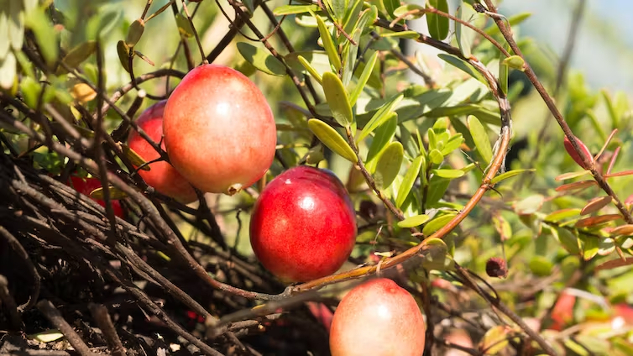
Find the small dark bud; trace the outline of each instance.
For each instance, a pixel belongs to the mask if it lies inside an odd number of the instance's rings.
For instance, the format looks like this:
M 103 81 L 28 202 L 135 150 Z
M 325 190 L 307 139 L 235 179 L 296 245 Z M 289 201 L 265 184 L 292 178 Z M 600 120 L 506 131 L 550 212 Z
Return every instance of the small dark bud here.
M 502 258 L 496 257 L 492 257 L 487 261 L 486 266 L 486 272 L 490 277 L 503 278 L 507 278 L 508 272 L 506 261 Z
M 364 200 L 360 203 L 359 212 L 360 216 L 368 220 L 373 220 L 377 212 L 378 208 L 376 204 L 372 201 L 368 200 Z

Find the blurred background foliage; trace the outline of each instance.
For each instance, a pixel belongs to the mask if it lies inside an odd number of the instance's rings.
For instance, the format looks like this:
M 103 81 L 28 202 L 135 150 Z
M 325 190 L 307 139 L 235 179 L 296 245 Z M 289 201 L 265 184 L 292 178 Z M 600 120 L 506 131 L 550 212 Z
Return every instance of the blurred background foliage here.
M 600 241 L 573 228 L 579 212 L 564 219 L 548 215 L 563 209 L 582 209 L 589 200 L 605 194 L 595 186 L 571 193 L 555 191 L 563 183 L 555 178 L 562 174 L 581 170 L 564 149 L 562 133 L 539 96 L 521 71 L 512 70 L 509 83 L 514 135 L 505 168 L 535 170 L 503 181 L 482 200 L 470 216 L 446 239 L 458 263 L 480 274 L 485 274 L 487 261 L 492 257 L 505 257 L 509 268 L 508 278 L 492 282 L 504 301 L 521 316 L 542 318 L 546 326 L 553 322 L 546 317 L 564 288 L 573 287 L 579 297 L 570 325 L 596 321 L 610 321 L 615 312 L 607 305 L 622 303 L 633 304 L 633 272 L 627 267 L 598 271 L 595 267 L 608 260 L 620 259 L 614 251 L 616 244 L 630 259 L 631 245 L 626 238 L 616 241 L 607 237 L 609 229 L 623 224 L 621 220 L 586 231 L 602 237 Z M 527 59 L 550 93 L 555 93 L 556 102 L 575 134 L 596 154 L 614 128 L 619 130 L 606 149 L 604 167 L 609 167 L 609 158 L 619 146 L 620 154 L 611 172 L 625 171 L 633 167 L 631 154 L 632 116 L 629 101 L 633 87 L 631 39 L 624 35 L 631 32 L 633 23 L 626 18 L 632 5 L 627 1 L 587 1 L 567 71 L 563 73 L 561 90 L 556 90 L 560 58 L 569 39 L 569 27 L 577 1 L 535 1 L 507 0 L 500 3 L 500 12 L 516 23 L 512 30 Z M 28 58 L 19 50 L 23 40 L 11 25 L 24 25 L 32 30 L 44 57 L 50 66 L 59 55 L 67 55 L 72 48 L 100 36 L 104 62 L 105 90 L 110 94 L 131 80 L 119 59 L 116 43 L 126 38 L 131 25 L 143 11 L 146 1 L 99 1 L 65 0 L 50 1 L 38 6 L 36 1 L 0 0 L 0 14 L 10 25 L 0 25 L 6 36 L 0 36 L 0 83 L 6 92 L 18 93 L 18 79 L 10 72 L 17 61 L 25 72 L 33 70 Z M 214 62 L 236 68 L 250 77 L 268 98 L 279 126 L 279 144 L 289 146 L 280 152 L 289 165 L 295 165 L 307 153 L 312 136 L 301 121 L 303 103 L 289 77 L 268 74 L 255 69 L 240 53 L 238 43 L 245 42 L 263 50 L 263 46 L 238 35 L 235 41 L 226 47 Z M 181 30 L 170 8 L 146 24 L 143 35 L 134 48 L 149 60 L 134 59 L 133 68 L 136 76 L 163 68 L 172 68 L 186 72 L 188 67 L 180 40 L 184 35 L 194 58 L 199 58 L 194 40 Z M 462 71 L 439 59 L 436 51 L 422 44 L 390 38 L 375 44 L 374 49 L 400 48 L 441 87 L 456 88 L 471 80 L 460 103 L 490 101 L 487 89 Z M 382 70 L 389 77 L 358 100 L 357 114 L 366 114 L 396 93 L 422 89 L 424 82 L 397 59 L 386 53 Z M 219 42 L 230 26 L 214 1 L 202 1 L 197 8 L 194 23 L 207 55 Z M 331 168 L 351 189 L 358 208 L 367 199 L 380 203 L 362 184 L 356 184 L 352 163 L 337 155 L 326 151 L 327 161 L 319 166 Z M 296 17 L 290 14 L 281 26 L 297 51 L 319 50 L 317 29 L 299 25 Z M 462 203 L 481 185 L 482 172 L 475 168 L 466 175 L 450 182 L 443 201 Z M 380 231 L 369 229 L 361 232 L 354 257 L 365 258 L 371 252 L 389 253 L 393 245 L 381 241 L 376 244 Z M 72 76 L 61 74 L 50 82 L 50 95 L 63 104 L 78 98 Z M 471 137 L 466 137 L 466 144 L 446 157 L 447 164 L 457 169 L 465 167 L 477 158 Z M 140 88 L 153 95 L 164 96 L 177 85 L 178 79 L 165 77 L 140 84 Z M 213 195 L 218 212 L 252 204 L 252 197 L 242 193 L 237 199 Z M 624 201 L 632 203 L 631 176 L 609 178 L 615 193 Z M 499 55 L 489 43 L 480 41 L 472 53 L 492 68 Z M 25 79 L 19 83 L 23 99 L 32 107 L 37 106 L 40 86 Z M 220 225 L 231 243 L 239 227 L 234 214 L 218 214 Z M 78 67 L 93 83 L 97 82 L 96 56 L 91 56 Z M 436 117 L 420 117 L 405 126 L 424 133 L 438 121 Z M 252 20 L 265 34 L 274 31 L 269 20 L 258 10 Z M 55 155 L 43 149 L 37 162 L 41 167 L 52 168 L 58 163 Z M 624 345 L 617 350 L 633 350 L 631 323 L 619 341 Z M 495 140 L 500 125 L 481 119 L 491 141 Z M 241 229 L 239 251 L 250 255 L 247 229 Z M 111 109 L 108 113 L 108 131 L 118 126 L 120 119 Z M 133 90 L 117 103 L 122 107 L 130 106 L 137 94 Z M 596 341 L 589 349 L 599 354 L 613 346 Z M 489 20 L 483 27 L 503 44 L 502 37 Z M 392 237 L 400 237 L 407 244 L 407 229 L 393 227 Z M 424 19 L 409 22 L 412 27 L 425 33 Z M 150 7 L 150 14 L 166 4 L 167 0 L 157 0 Z M 194 237 L 197 231 L 183 223 L 183 235 Z M 270 179 L 283 170 L 277 161 L 271 169 Z M 24 148 L 28 142 L 19 134 L 13 143 Z M 96 108 L 96 100 L 86 100 L 84 104 L 92 113 Z M 277 35 L 268 39 L 275 48 L 283 47 Z M 608 339 L 601 331 L 586 336 L 600 340 Z M 268 1 L 271 9 L 286 5 L 285 1 Z M 610 204 L 601 210 L 600 214 L 618 213 Z M 369 140 L 359 146 L 363 157 L 369 149 Z M 459 1 L 451 1 L 449 9 L 454 14 Z M 241 215 L 241 222 L 247 227 L 248 212 Z M 455 46 L 454 25 L 448 38 Z M 434 272 L 435 277 L 449 278 L 443 272 Z M 583 354 L 581 349 L 565 344 L 576 353 Z M 64 53 L 57 54 L 56 40 Z M 224 9 L 231 9 L 227 3 L 220 1 Z M 153 103 L 146 99 L 143 109 Z

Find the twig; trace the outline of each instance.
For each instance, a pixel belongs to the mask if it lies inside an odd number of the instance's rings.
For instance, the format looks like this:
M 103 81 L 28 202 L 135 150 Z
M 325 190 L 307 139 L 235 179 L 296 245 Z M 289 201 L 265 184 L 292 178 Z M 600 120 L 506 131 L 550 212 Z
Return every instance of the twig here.
M 22 329 L 23 325 L 21 317 L 18 311 L 18 308 L 14 298 L 10 293 L 8 289 L 8 281 L 4 275 L 0 275 L 0 300 L 4 305 L 4 309 L 8 312 L 9 320 L 13 329 L 18 330 Z
M 82 339 L 66 321 L 52 303 L 47 300 L 42 300 L 37 303 L 37 308 L 42 312 L 55 328 L 59 329 L 77 352 L 82 356 L 92 356 L 93 354 Z
M 126 356 L 125 348 L 124 348 L 113 324 L 107 309 L 104 305 L 91 303 L 88 307 L 92 315 L 103 334 L 113 356 Z
M 28 310 L 34 306 L 39 296 L 40 288 L 40 276 L 29 256 L 17 239 L 7 230 L 4 227 L 0 226 L 0 234 L 8 243 L 14 251 L 22 260 L 26 265 L 28 272 L 30 273 L 33 280 L 33 285 L 29 299 L 25 304 L 18 306 L 18 311 L 23 312 Z

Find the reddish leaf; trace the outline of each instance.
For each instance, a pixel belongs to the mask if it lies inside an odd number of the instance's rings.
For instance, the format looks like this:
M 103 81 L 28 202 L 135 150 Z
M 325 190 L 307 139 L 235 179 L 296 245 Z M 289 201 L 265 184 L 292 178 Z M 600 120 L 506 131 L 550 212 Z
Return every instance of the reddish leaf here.
M 633 170 L 629 170 L 625 171 L 614 173 L 609 174 L 604 176 L 605 178 L 618 177 L 622 176 L 633 175 Z
M 610 232 L 611 235 L 621 235 L 628 236 L 633 235 L 633 225 L 631 224 L 627 224 L 629 225 L 624 225 L 613 228 Z
M 604 215 L 582 219 L 576 222 L 575 226 L 580 228 L 592 226 L 604 223 L 611 221 L 617 220 L 623 218 L 618 214 L 606 214 L 608 215 Z
M 576 300 L 575 296 L 563 291 L 560 295 L 555 305 L 552 310 L 551 315 L 553 322 L 551 329 L 559 331 L 563 329 L 566 324 L 573 320 L 573 310 Z
M 570 140 L 565 135 L 564 142 L 564 146 L 567 152 L 578 165 L 584 169 L 588 169 L 591 167 L 586 165 L 583 161 L 583 155 L 588 162 L 593 162 L 593 158 L 589 150 L 585 144 L 581 140 L 576 137 L 575 138 L 582 152 L 577 152 L 574 148 Z
M 556 181 L 560 181 L 570 179 L 576 178 L 585 175 L 590 174 L 590 172 L 588 171 L 581 171 L 579 172 L 571 172 L 565 173 L 560 175 L 555 178 Z
M 633 257 L 630 257 L 623 260 L 624 259 L 616 259 L 608 261 L 605 262 L 595 267 L 595 271 L 614 269 L 615 268 L 626 266 L 633 264 Z
M 581 181 L 565 184 L 558 187 L 555 190 L 559 192 L 577 189 L 583 189 L 597 184 L 595 180 L 583 180 L 585 181 Z
M 612 200 L 612 196 L 604 196 L 602 197 L 598 197 L 590 200 L 587 204 L 581 211 L 580 215 L 587 215 L 598 211 L 609 204 Z

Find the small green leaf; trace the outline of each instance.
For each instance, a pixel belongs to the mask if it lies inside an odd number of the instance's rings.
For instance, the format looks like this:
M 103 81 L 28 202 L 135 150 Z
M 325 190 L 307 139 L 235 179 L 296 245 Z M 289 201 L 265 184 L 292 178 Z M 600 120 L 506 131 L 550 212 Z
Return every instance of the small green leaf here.
M 473 138 L 476 147 L 485 164 L 489 164 L 491 160 L 493 155 L 491 146 L 489 138 L 486 131 L 484 127 L 481 123 L 476 117 L 471 115 L 467 120 L 470 132 Z
M 125 41 L 128 47 L 132 47 L 136 45 L 140 39 L 144 31 L 145 27 L 145 23 L 143 19 L 136 19 L 130 26 Z
M 509 67 L 507 64 L 502 62 L 499 66 L 499 79 L 498 79 L 500 84 L 502 93 L 508 93 L 508 85 L 509 71 Z
M 573 208 L 566 208 L 568 209 L 564 209 L 553 212 L 547 215 L 544 219 L 544 221 L 549 222 L 559 222 L 567 218 L 579 216 L 581 209 Z
M 55 31 L 49 19 L 41 8 L 35 10 L 30 12 L 26 18 L 25 25 L 32 30 L 35 36 L 40 52 L 46 61 L 47 64 L 52 65 L 57 60 L 58 50 L 57 31 Z M 2 41 L 7 41 L 4 37 Z M 6 36 L 4 33 L 2 36 Z
M 368 163 L 374 160 L 379 154 L 386 146 L 391 140 L 394 136 L 397 128 L 397 122 L 398 118 L 396 113 L 392 113 L 384 123 L 377 129 L 367 154 L 366 162 Z
M 6 90 L 10 90 L 16 82 L 17 72 L 17 66 L 16 57 L 13 52 L 9 51 L 5 56 L 5 58 L 0 58 L 0 87 Z M 32 79 L 32 76 L 27 77 Z M 18 54 L 22 54 L 19 51 Z
M 266 51 L 251 44 L 246 42 L 237 42 L 237 49 L 244 59 L 256 68 L 261 71 L 268 74 L 278 76 L 282 76 L 286 75 L 286 69 L 283 63 Z
M 446 156 L 448 155 L 452 152 L 460 147 L 464 141 L 464 138 L 462 134 L 458 132 L 458 134 L 451 136 L 451 137 L 441 150 L 442 155 Z
M 123 68 L 128 72 L 129 72 L 129 49 L 123 40 L 121 40 L 117 42 L 117 51 L 118 57 Z
M 86 28 L 86 37 L 90 40 L 94 40 L 105 37 L 111 31 L 119 24 L 121 19 L 123 16 L 123 8 L 120 4 L 114 3 L 106 3 L 100 7 L 96 14 L 89 19 Z
M 273 12 L 275 16 L 281 16 L 288 15 L 305 13 L 310 11 L 315 12 L 319 11 L 319 7 L 316 5 L 283 5 L 275 8 Z
M 411 228 L 419 226 L 425 223 L 425 222 L 429 220 L 429 216 L 422 214 L 421 215 L 417 215 L 409 217 L 403 220 L 398 222 L 397 225 L 402 228 Z
M 356 142 L 360 142 L 390 117 L 389 114 L 393 109 L 403 98 L 403 94 L 399 94 L 380 107 L 365 126 L 359 135 L 356 139 Z
M 511 329 L 503 325 L 498 325 L 490 329 L 485 333 L 483 338 L 480 342 L 479 349 L 484 350 L 486 355 L 495 355 L 499 354 L 502 350 L 508 346 L 510 338 L 508 334 L 510 333 Z
M 121 144 L 122 151 L 123 151 L 130 161 L 135 167 L 143 167 L 140 169 L 147 171 L 151 170 L 151 164 L 145 164 L 147 163 L 142 157 L 126 144 Z
M 345 127 L 349 127 L 353 121 L 353 113 L 343 84 L 337 75 L 331 72 L 327 72 L 323 74 L 322 83 L 327 102 L 332 112 L 334 119 L 341 125 Z
M 448 247 L 443 240 L 436 238 L 427 238 L 422 242 L 423 246 L 424 256 L 422 264 L 425 269 L 442 271 L 454 269 L 454 262 L 448 254 Z
M 311 65 L 309 61 L 299 54 L 297 57 L 298 60 L 305 69 L 321 84 L 322 84 L 322 78 L 315 68 Z
M 400 18 L 401 16 L 405 20 L 412 20 L 420 18 L 424 15 L 424 7 L 416 4 L 406 4 L 395 9 L 393 12 L 394 17 Z
M 487 84 L 485 79 L 476 69 L 466 62 L 459 58 L 455 56 L 447 54 L 442 53 L 437 56 L 443 60 L 459 69 L 460 69 L 468 74 L 472 77 L 478 79 L 481 83 Z
M 377 162 L 374 177 L 376 184 L 379 189 L 385 189 L 389 187 L 398 174 L 403 160 L 404 154 L 403 145 L 399 142 L 391 142 L 380 155 Z
M 127 197 L 126 193 L 113 186 L 110 186 L 108 190 L 109 192 L 110 199 L 114 200 L 118 200 L 123 199 Z M 94 199 L 102 200 L 104 199 L 103 190 L 103 186 L 92 191 L 89 195 L 90 197 Z
M 600 247 L 600 240 L 597 238 L 593 237 L 589 237 L 584 239 L 583 252 L 583 259 L 586 261 L 590 260 L 598 254 Z
M 457 215 L 455 214 L 445 214 L 447 215 L 442 215 L 432 220 L 424 226 L 422 233 L 427 237 L 434 233 L 446 225 Z
M 180 33 L 185 37 L 190 38 L 194 36 L 194 31 L 192 26 L 187 17 L 178 12 L 175 16 L 177 26 Z
M 516 169 L 518 170 L 514 170 L 506 172 L 496 176 L 491 180 L 491 184 L 496 184 L 502 181 L 520 174 L 528 172 L 533 172 L 537 170 L 533 169 Z
M 356 155 L 349 145 L 337 131 L 324 122 L 317 119 L 310 119 L 308 122 L 308 127 L 313 134 L 326 146 L 339 155 L 353 163 L 357 163 L 358 160 Z
M 579 255 L 581 250 L 580 249 L 580 241 L 577 235 L 569 230 L 564 228 L 556 228 L 556 227 L 551 230 L 552 232 L 556 231 L 555 237 L 559 237 L 557 238 L 565 250 L 569 253 L 573 255 Z
M 414 159 L 411 165 L 407 171 L 400 186 L 397 194 L 396 205 L 399 209 L 400 208 L 409 194 L 417 178 L 421 168 L 424 162 L 424 156 L 420 155 Z
M 76 68 L 83 62 L 87 59 L 95 52 L 96 48 L 96 40 L 81 43 L 70 50 L 63 59 L 62 62 L 70 68 Z M 57 75 L 61 75 L 67 73 L 67 69 L 63 66 L 59 66 L 57 70 Z M 127 63 L 127 56 L 126 58 L 126 65 Z
M 463 170 L 453 169 L 436 169 L 431 171 L 434 174 L 440 177 L 450 179 L 454 179 L 462 177 L 465 173 Z
M 502 63 L 508 66 L 508 67 L 522 71 L 524 71 L 525 67 L 525 62 L 521 56 L 516 55 L 512 55 L 512 56 L 505 58 Z
M 440 151 L 436 149 L 432 149 L 429 153 L 429 157 L 431 162 L 436 165 L 442 164 L 444 157 Z
M 449 30 L 449 19 L 434 13 L 427 13 L 427 23 L 429 34 L 435 39 L 440 40 L 444 40 L 448 36 Z M 428 2 L 431 7 L 436 9 L 445 13 L 449 12 L 447 0 L 429 0 Z
M 549 260 L 542 256 L 533 256 L 529 263 L 529 267 L 532 273 L 537 276 L 542 277 L 550 276 L 553 268 L 553 264 Z
M 455 22 L 455 33 L 458 45 L 464 57 L 469 58 L 471 55 L 471 49 L 473 41 L 477 33 L 465 25 Z M 469 23 L 476 14 L 476 13 L 470 4 L 463 2 L 461 6 L 457 9 L 457 17 L 463 21 Z
M 325 23 L 321 17 L 313 13 L 312 14 L 316 20 L 319 31 L 323 44 L 325 50 L 327 54 L 331 64 L 337 72 L 340 70 L 342 64 L 337 50 L 333 40 L 327 28 Z
M 381 34 L 382 39 L 383 38 L 395 38 L 410 39 L 414 40 L 420 37 L 420 33 L 416 31 L 409 30 L 407 31 L 389 32 Z
M 378 52 L 374 52 L 374 54 L 367 61 L 364 69 L 358 80 L 354 89 L 351 93 L 349 98 L 349 102 L 351 106 L 355 105 L 358 99 L 369 79 L 371 75 L 378 56 Z

